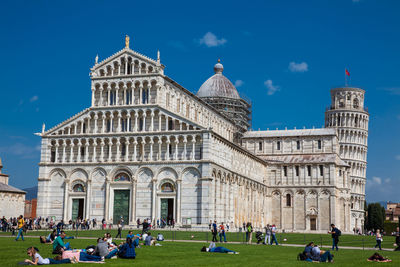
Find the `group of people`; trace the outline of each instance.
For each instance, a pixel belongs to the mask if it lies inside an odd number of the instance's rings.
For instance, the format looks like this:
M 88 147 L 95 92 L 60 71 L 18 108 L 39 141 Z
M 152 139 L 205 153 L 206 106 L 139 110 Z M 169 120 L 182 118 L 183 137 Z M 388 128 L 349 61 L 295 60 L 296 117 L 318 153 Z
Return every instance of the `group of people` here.
M 316 262 L 333 262 L 333 257 L 335 256 L 329 252 L 331 251 L 325 251 L 320 249 L 314 242 L 310 242 L 305 248 L 303 252 L 298 255 L 298 259 L 303 261 Z
M 226 231 L 230 229 L 226 229 L 223 221 L 220 225 L 217 225 L 217 221 L 214 221 L 213 224 L 211 220 L 210 223 L 209 228 L 211 228 L 212 238 L 212 242 L 218 242 L 217 237 L 218 234 L 220 239 L 219 243 L 220 242 L 227 242 L 226 235 Z
M 118 245 L 114 242 L 110 233 L 106 233 L 103 237 L 97 239 L 97 244 L 81 249 L 76 250 L 71 248 L 71 244 L 66 240 L 74 237 L 67 237 L 65 232 L 62 229 L 58 234 L 56 228 L 46 237 L 40 237 L 40 243 L 52 244 L 52 254 L 56 254 L 55 258 L 43 258 L 39 253 L 39 249 L 35 247 L 30 247 L 26 250 L 30 258 L 25 260 L 25 263 L 37 265 L 50 264 L 58 264 L 84 262 L 98 262 L 113 258 L 136 259 L 136 250 L 134 249 L 140 248 L 140 243 L 145 246 L 160 246 L 159 242 L 164 241 L 164 238 L 162 234 L 158 234 L 156 238 L 149 232 L 134 235 L 132 231 L 129 231 L 124 243 L 123 242 Z

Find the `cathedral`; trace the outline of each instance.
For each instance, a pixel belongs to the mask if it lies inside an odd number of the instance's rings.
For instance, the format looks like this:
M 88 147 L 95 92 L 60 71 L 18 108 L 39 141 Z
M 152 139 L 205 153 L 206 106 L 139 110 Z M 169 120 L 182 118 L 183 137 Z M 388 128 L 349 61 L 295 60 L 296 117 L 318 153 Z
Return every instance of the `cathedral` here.
M 78 218 L 103 220 L 115 224 L 122 219 L 129 225 L 136 225 L 137 219 L 156 219 L 174 220 L 177 226 L 186 226 L 198 229 L 207 227 L 211 219 L 230 224 L 230 229 L 237 229 L 245 222 L 251 222 L 256 228 L 272 224 L 287 232 L 326 232 L 333 222 L 344 232 L 350 232 L 355 228 L 363 229 L 369 113 L 364 106 L 364 89 L 349 87 L 331 89 L 331 105 L 325 110 L 325 128 L 307 129 L 251 131 L 251 103 L 240 96 L 236 88 L 223 73 L 224 67 L 219 61 L 214 67 L 214 75 L 204 82 L 195 94 L 164 74 L 165 66 L 161 63 L 159 52 L 155 60 L 131 49 L 128 35 L 122 50 L 101 61 L 96 57 L 94 66 L 90 69 L 91 85 L 91 106 L 48 130 L 43 127 L 41 134 L 41 157 L 39 165 L 37 215 L 66 221 Z

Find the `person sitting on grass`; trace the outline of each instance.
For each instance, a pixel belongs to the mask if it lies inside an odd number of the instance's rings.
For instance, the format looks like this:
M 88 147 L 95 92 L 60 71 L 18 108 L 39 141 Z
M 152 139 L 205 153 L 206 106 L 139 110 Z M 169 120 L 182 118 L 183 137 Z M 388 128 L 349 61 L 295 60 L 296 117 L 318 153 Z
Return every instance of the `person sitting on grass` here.
M 135 259 L 136 255 L 135 250 L 135 246 L 134 246 L 131 238 L 127 238 L 127 241 L 121 245 L 118 251 L 118 257 L 126 259 Z
M 68 250 L 70 249 L 70 245 L 69 243 L 65 243 L 64 245 L 63 239 L 64 239 L 66 235 L 64 231 L 61 231 L 59 236 L 54 240 L 53 245 L 53 254 L 62 254 L 63 251 Z
M 391 262 L 393 261 L 389 259 L 384 257 L 378 253 L 374 253 L 372 256 L 367 259 L 367 261 L 374 262 Z
M 99 256 L 95 255 L 95 249 L 91 248 L 90 248 L 85 251 L 87 252 L 80 252 L 79 255 L 79 262 L 91 262 L 104 261 L 104 257 Z
M 157 238 L 156 240 L 159 241 L 164 241 L 164 238 L 162 234 L 160 233 L 158 233 Z
M 56 257 L 57 259 L 46 258 L 42 258 L 38 252 L 38 249 L 34 247 L 30 247 L 29 249 L 28 247 L 27 253 L 31 258 L 32 259 L 27 259 L 23 262 L 33 265 L 38 265 L 57 264 L 75 263 L 77 262 L 75 258 L 60 259 L 61 255 Z
M 397 246 L 395 249 L 395 251 L 400 251 L 400 229 L 398 226 L 397 229 L 395 241 L 395 244 L 393 245 Z
M 324 262 L 328 261 L 329 262 L 333 262 L 333 255 L 329 252 L 331 251 L 326 251 L 320 250 L 320 248 L 316 245 L 312 248 L 311 253 L 311 258 L 313 261 Z
M 109 249 L 109 243 L 107 242 L 107 238 L 99 238 L 98 241 L 97 245 L 95 249 L 95 255 L 97 255 L 106 259 L 109 259 L 117 254 L 118 250 L 118 248 L 116 248 L 112 249 L 114 247 L 113 245 L 111 246 L 111 252 Z
M 312 253 L 311 255 L 312 250 L 314 247 L 314 243 L 312 242 L 310 242 L 305 248 L 303 253 L 305 257 L 305 260 L 308 261 L 312 261 Z
M 156 243 L 155 239 L 156 238 L 152 237 L 150 232 L 149 231 L 145 239 L 144 244 L 147 246 L 155 245 Z
M 129 231 L 127 237 L 126 235 L 126 239 L 131 238 L 133 241 L 134 236 L 135 236 L 132 231 Z
M 211 242 L 209 248 L 208 248 L 205 246 L 204 245 L 201 249 L 201 252 L 207 252 L 222 253 L 235 254 L 239 254 L 239 252 L 236 252 L 228 249 L 224 247 L 217 247 L 216 248 L 215 243 Z

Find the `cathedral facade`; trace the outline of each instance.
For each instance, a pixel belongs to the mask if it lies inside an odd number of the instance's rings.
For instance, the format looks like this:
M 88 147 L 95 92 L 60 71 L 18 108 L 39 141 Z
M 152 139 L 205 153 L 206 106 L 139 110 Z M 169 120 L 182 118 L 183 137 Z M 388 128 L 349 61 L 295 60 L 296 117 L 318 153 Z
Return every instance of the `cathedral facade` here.
M 127 38 L 125 48 L 100 62 L 97 57 L 91 71 L 91 106 L 48 130 L 42 129 L 41 160 L 39 164 L 37 215 L 46 217 L 53 216 L 57 219 L 95 218 L 99 221 L 104 218 L 110 223 L 118 223 L 122 218 L 126 224 L 136 225 L 136 219 L 156 219 L 174 220 L 177 225 L 189 225 L 193 228 L 206 227 L 211 220 L 228 223 L 233 228 L 237 228 L 247 221 L 258 227 L 273 224 L 286 231 L 307 232 L 328 231 L 330 223 L 336 223 L 345 233 L 355 228 L 363 229 L 363 205 L 365 197 L 365 178 L 369 113 L 364 108 L 364 90 L 357 88 L 344 87 L 331 90 L 332 105 L 326 112 L 325 128 L 272 131 L 250 131 L 251 104 L 240 96 L 233 84 L 222 74 L 223 66 L 219 61 L 214 67 L 215 74 L 204 83 L 195 95 L 164 74 L 164 66 L 160 61 L 159 52 L 156 61 L 131 49 Z

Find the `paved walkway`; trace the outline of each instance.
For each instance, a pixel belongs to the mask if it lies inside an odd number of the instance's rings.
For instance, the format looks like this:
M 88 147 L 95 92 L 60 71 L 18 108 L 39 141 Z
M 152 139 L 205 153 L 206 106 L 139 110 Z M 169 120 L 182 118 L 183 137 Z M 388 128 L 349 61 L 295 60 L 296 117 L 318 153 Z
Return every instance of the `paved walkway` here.
M 353 250 L 366 250 L 373 251 L 377 250 L 377 249 L 369 247 L 364 247 L 366 248 L 360 247 L 344 246 L 340 246 L 340 249 Z M 167 240 L 167 239 L 164 241 L 173 242 L 177 242 L 198 243 L 204 243 L 208 241 L 196 240 Z M 282 244 L 279 246 L 295 247 L 299 247 L 303 248 L 306 246 L 302 244 Z M 98 237 L 79 237 L 79 236 L 75 239 L 80 239 L 97 240 Z M 24 236 L 24 238 L 39 238 L 39 236 Z M 227 242 L 230 244 L 245 244 L 242 242 Z M 393 249 L 383 248 L 381 249 L 384 251 L 393 251 Z M 6 238 L 14 237 L 15 239 L 15 236 L 10 236 L 0 235 L 0 237 L 8 237 Z M 321 246 L 324 248 L 330 248 L 330 246 Z M 257 245 L 256 243 L 252 243 L 251 245 Z M 119 240 L 125 240 L 123 239 L 116 239 Z

